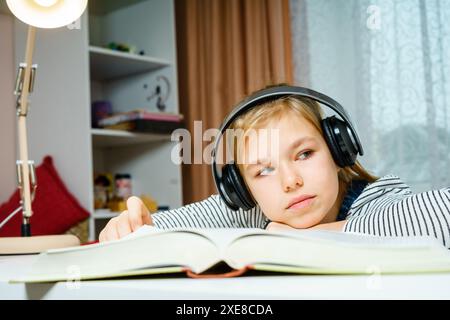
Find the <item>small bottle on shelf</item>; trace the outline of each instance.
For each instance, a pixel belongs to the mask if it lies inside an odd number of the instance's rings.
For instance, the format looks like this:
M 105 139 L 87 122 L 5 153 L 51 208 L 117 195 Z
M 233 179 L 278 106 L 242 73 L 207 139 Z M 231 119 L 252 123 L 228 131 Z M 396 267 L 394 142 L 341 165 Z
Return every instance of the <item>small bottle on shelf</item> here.
M 110 201 L 108 205 L 111 211 L 116 212 L 120 212 L 126 210 L 126 200 L 132 195 L 132 191 L 131 174 L 115 174 L 114 184 L 115 188 L 114 189 L 114 198 Z
M 132 194 L 132 190 L 131 175 L 129 174 L 116 174 L 115 177 L 115 194 L 117 198 L 123 201 L 126 201 Z

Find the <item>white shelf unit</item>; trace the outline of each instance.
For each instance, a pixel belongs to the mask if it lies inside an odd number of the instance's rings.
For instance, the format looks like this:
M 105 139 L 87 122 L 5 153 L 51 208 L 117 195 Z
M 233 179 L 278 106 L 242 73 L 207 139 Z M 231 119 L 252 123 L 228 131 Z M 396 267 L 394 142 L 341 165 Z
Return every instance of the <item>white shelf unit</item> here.
M 145 109 L 157 113 L 156 99 L 148 100 L 152 95 L 153 90 L 158 85 L 167 90 L 158 80 L 160 76 L 166 77 L 171 84 L 170 97 L 166 103 L 168 112 L 179 113 L 178 107 L 174 9 L 172 1 L 160 0 L 139 1 L 131 5 L 113 6 L 113 10 L 107 10 L 111 5 L 111 0 L 103 0 L 104 8 L 99 15 L 95 12 L 89 13 L 89 41 L 90 89 L 91 102 L 108 100 L 112 105 L 113 112 L 124 112 L 136 109 Z M 157 200 L 158 204 L 171 207 L 179 207 L 182 203 L 182 191 L 181 168 L 171 161 L 172 150 L 175 145 L 171 140 L 170 134 L 151 134 L 135 133 L 118 130 L 91 129 L 91 135 L 93 162 L 93 173 L 126 173 L 131 174 L 133 194 L 137 195 L 146 194 Z M 103 214 L 96 212 L 90 218 L 90 240 L 98 238 L 98 232 L 115 213 Z M 144 51 L 145 55 L 116 51 L 105 47 L 111 42 L 124 43 L 138 47 L 138 51 Z
M 92 215 L 94 219 L 110 219 L 118 216 L 118 214 L 117 212 L 113 212 L 107 209 L 99 209 L 94 211 L 93 215 Z
M 71 29 L 37 30 L 36 48 L 33 62 L 39 64 L 34 91 L 31 97 L 31 107 L 27 118 L 28 126 L 29 157 L 39 165 L 45 155 L 51 155 L 59 174 L 69 190 L 91 214 L 89 240 L 97 239 L 99 229 L 112 215 L 94 215 L 94 189 L 93 182 L 94 172 L 129 173 L 132 177 L 133 195 L 148 194 L 162 206 L 177 207 L 182 205 L 181 167 L 171 162 L 171 152 L 175 144 L 170 139 L 170 135 L 144 134 L 91 128 L 91 102 L 101 100 L 111 101 L 114 113 L 140 109 L 157 112 L 156 99 L 148 100 L 157 84 L 164 90 L 164 83 L 159 81 L 161 75 L 167 78 L 172 85 L 165 112 L 179 113 L 178 100 L 174 6 L 173 0 L 89 0 L 89 8 L 80 19 L 80 28 Z M 16 18 L 14 27 L 15 39 L 16 64 L 24 60 L 27 26 Z M 113 51 L 104 47 L 111 41 L 133 45 L 146 55 L 140 55 Z

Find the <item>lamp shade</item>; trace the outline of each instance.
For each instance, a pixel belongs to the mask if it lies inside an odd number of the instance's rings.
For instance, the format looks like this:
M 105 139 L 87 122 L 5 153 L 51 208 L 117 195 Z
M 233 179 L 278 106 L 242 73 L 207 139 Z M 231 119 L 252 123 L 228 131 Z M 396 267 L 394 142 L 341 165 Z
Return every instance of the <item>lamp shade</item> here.
M 6 0 L 7 4 L 12 13 L 20 20 L 29 25 L 39 28 L 58 28 L 69 24 L 77 20 L 83 13 L 86 8 L 88 0 Z

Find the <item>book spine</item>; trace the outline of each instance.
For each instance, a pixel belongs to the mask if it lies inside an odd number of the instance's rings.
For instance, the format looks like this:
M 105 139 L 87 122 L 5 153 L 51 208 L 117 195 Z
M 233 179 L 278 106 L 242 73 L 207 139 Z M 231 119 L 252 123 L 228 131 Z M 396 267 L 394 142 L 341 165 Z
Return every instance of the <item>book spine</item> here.
M 98 124 L 102 127 L 106 126 L 113 125 L 123 122 L 130 121 L 137 119 L 138 119 L 138 115 L 134 114 L 126 114 L 128 115 L 122 114 L 124 115 L 118 115 L 114 116 L 99 120 Z
M 162 115 L 154 114 L 144 114 L 138 119 L 151 120 L 165 121 L 174 122 L 178 122 L 182 120 L 182 119 L 180 116 L 176 115 L 168 115 L 160 114 Z
M 99 126 L 108 126 L 117 124 L 123 122 L 131 121 L 140 119 L 147 120 L 163 121 L 170 122 L 180 122 L 183 118 L 179 115 L 160 114 L 148 113 L 135 113 L 133 114 L 117 115 L 112 117 L 106 118 L 99 121 Z
M 158 133 L 172 133 L 172 131 L 177 129 L 179 128 L 183 128 L 183 124 L 180 122 L 174 122 L 158 121 L 138 119 L 138 120 L 133 121 L 134 125 L 135 125 L 133 129 L 134 131 L 138 132 L 142 132 L 147 133 L 145 132 Z
M 224 273 L 202 273 L 198 274 L 187 268 L 183 270 L 185 271 L 187 276 L 191 278 L 228 278 L 241 276 L 243 274 L 251 270 L 250 266 L 248 266 L 240 269 L 234 270 Z
M 125 130 L 134 132 L 149 133 L 155 133 L 166 134 L 171 133 L 175 130 L 184 127 L 182 122 L 176 122 L 160 121 L 137 119 L 139 120 L 128 121 L 115 124 L 111 125 L 104 126 L 105 129 Z

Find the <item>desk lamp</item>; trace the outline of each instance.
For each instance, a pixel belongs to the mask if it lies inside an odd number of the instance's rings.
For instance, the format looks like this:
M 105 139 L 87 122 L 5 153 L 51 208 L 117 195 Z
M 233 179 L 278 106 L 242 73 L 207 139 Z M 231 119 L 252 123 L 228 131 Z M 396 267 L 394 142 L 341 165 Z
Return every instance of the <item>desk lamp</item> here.
M 0 239 L 0 254 L 18 254 L 35 253 L 55 248 L 79 245 L 79 239 L 72 235 L 36 236 L 31 236 L 30 218 L 32 214 L 32 201 L 36 187 L 36 180 L 34 170 L 34 163 L 28 159 L 28 148 L 26 124 L 26 118 L 28 111 L 28 96 L 33 90 L 36 69 L 36 65 L 32 65 L 36 28 L 50 29 L 66 26 L 75 21 L 82 15 L 86 8 L 88 0 L 6 0 L 8 6 L 14 16 L 29 26 L 27 36 L 25 56 L 25 62 L 20 64 L 16 80 L 14 95 L 18 96 L 16 105 L 18 121 L 19 154 L 20 160 L 17 161 L 17 176 L 21 198 L 22 222 L 21 237 L 6 238 Z

